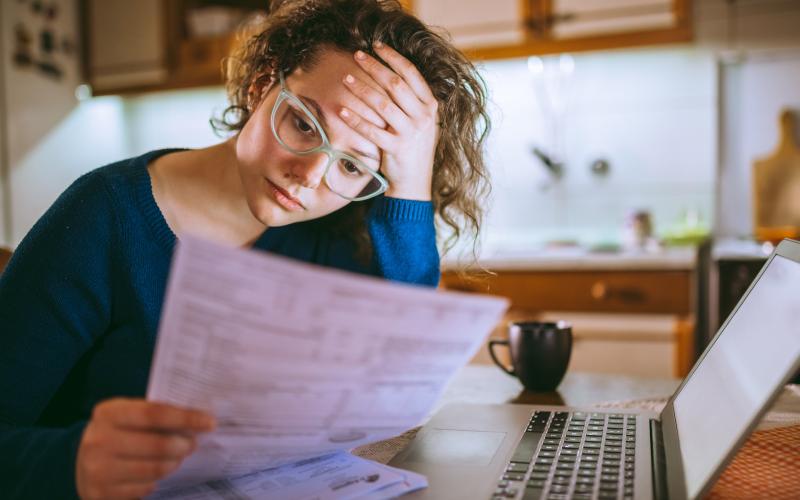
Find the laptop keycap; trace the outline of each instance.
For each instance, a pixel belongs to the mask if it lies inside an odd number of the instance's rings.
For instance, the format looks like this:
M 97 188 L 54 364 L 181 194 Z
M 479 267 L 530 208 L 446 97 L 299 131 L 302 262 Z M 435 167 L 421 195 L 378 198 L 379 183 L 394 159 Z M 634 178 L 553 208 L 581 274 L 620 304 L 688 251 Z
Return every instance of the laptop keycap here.
M 492 497 L 497 498 L 521 500 L 546 499 L 605 499 L 628 500 L 633 498 L 634 488 L 635 417 L 618 414 L 590 413 L 547 412 L 541 411 L 532 416 Z

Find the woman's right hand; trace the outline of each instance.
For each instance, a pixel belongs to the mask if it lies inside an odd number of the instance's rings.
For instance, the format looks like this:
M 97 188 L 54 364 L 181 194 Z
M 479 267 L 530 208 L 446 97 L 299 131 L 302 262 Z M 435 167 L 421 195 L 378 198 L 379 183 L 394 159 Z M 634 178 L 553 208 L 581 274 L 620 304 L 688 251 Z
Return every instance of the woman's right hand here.
M 84 499 L 140 498 L 154 491 L 156 482 L 177 468 L 183 459 L 195 450 L 197 434 L 213 430 L 215 423 L 212 416 L 202 411 L 185 409 L 166 404 L 151 402 L 141 399 L 114 398 L 96 404 L 91 418 L 84 431 L 78 450 L 76 464 L 76 485 L 79 496 Z

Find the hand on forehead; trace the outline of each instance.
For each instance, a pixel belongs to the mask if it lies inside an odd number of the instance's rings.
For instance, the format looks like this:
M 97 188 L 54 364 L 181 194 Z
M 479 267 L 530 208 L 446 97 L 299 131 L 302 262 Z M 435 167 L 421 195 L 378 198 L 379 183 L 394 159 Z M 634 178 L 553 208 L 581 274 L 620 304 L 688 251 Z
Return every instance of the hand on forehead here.
M 352 54 L 341 51 L 329 49 L 324 49 L 317 60 L 317 64 L 308 71 L 299 68 L 292 73 L 295 78 L 286 78 L 293 81 L 289 85 L 290 90 L 316 100 L 326 113 L 336 116 L 342 107 L 346 107 L 355 111 L 375 125 L 383 128 L 387 127 L 387 122 L 361 100 L 352 94 L 342 82 L 346 75 L 351 74 L 382 94 L 388 96 L 387 92 L 365 71 L 354 62 Z

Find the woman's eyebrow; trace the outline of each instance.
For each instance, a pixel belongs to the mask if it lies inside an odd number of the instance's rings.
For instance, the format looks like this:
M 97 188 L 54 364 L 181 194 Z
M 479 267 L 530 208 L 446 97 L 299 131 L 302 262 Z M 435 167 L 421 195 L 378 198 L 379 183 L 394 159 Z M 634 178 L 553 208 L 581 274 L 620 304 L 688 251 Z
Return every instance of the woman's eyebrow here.
M 328 123 L 326 119 L 326 116 L 317 102 L 312 98 L 299 94 L 296 96 L 306 104 L 312 108 L 321 123 L 325 129 L 329 129 Z M 379 162 L 379 158 L 373 154 L 355 148 L 351 148 L 353 152 L 363 157 Z

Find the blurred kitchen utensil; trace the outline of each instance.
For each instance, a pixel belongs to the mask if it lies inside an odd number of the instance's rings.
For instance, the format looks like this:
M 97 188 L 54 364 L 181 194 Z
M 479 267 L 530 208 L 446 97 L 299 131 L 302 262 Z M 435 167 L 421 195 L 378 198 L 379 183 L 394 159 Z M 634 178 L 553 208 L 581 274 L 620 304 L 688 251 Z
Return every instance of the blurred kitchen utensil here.
M 533 147 L 532 152 L 541 162 L 555 179 L 559 179 L 563 177 L 564 171 L 564 166 L 563 162 L 558 161 L 537 147 Z
M 754 234 L 757 239 L 776 243 L 784 238 L 800 238 L 800 147 L 797 140 L 796 117 L 790 109 L 784 109 L 781 114 L 779 123 L 780 133 L 779 145 L 772 155 L 755 161 L 753 167 L 753 186 Z
M 651 246 L 654 241 L 653 236 L 653 227 L 651 213 L 647 210 L 642 209 L 629 211 L 624 224 L 622 241 L 625 248 L 629 250 L 644 250 Z
M 608 175 L 610 170 L 610 163 L 606 159 L 600 158 L 592 162 L 590 166 L 590 170 L 592 174 L 598 177 L 604 177 Z

